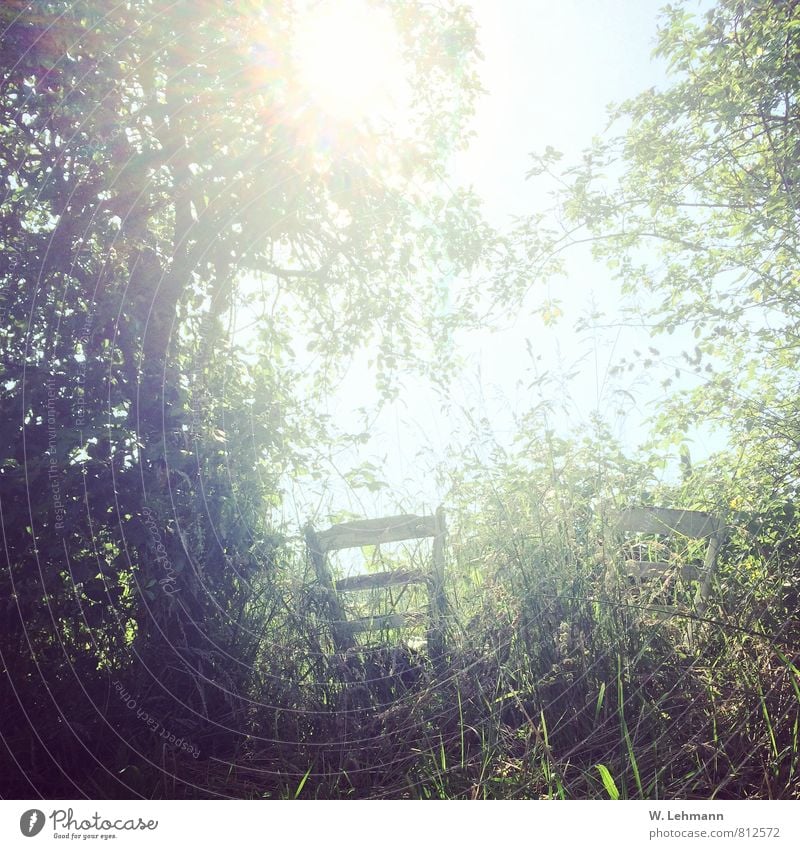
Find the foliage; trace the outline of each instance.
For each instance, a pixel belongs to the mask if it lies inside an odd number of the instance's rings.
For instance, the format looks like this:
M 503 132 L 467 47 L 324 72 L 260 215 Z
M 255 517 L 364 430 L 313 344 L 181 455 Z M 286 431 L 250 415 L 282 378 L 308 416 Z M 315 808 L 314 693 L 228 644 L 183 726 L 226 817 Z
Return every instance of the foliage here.
M 328 439 L 329 424 L 316 410 L 353 349 L 370 343 L 377 351 L 378 394 L 391 395 L 399 364 L 426 361 L 426 329 L 438 312 L 437 263 L 467 268 L 475 259 L 461 248 L 474 222 L 474 203 L 465 193 L 442 197 L 439 173 L 465 121 L 476 86 L 474 31 L 467 13 L 454 5 L 392 4 L 415 96 L 413 129 L 400 132 L 370 119 L 342 125 L 304 100 L 291 47 L 296 4 L 137 1 L 109 8 L 87 0 L 57 0 L 38 4 L 9 3 L 2 10 L 0 157 L 2 168 L 2 364 L 0 444 L 4 546 L 0 651 L 17 693 L 4 689 L 0 708 L 14 729 L 10 751 L 36 774 L 49 754 L 111 736 L 102 762 L 115 764 L 112 793 L 131 792 L 130 776 L 146 756 L 128 742 L 139 721 L 118 704 L 110 710 L 110 735 L 102 709 L 113 679 L 165 724 L 178 704 L 205 756 L 233 750 L 254 680 L 252 663 L 280 599 L 281 536 L 271 525 L 283 474 L 305 472 Z M 62 756 L 48 792 L 71 798 L 93 764 Z M 25 751 L 32 716 L 53 717 L 33 755 Z M 74 741 L 58 734 L 63 723 L 73 729 Z
M 800 9 L 795 2 L 721 0 L 698 20 L 683 2 L 664 9 L 655 54 L 666 63 L 671 81 L 662 89 L 651 89 L 611 110 L 609 133 L 595 139 L 580 163 L 564 169 L 555 150 L 537 156 L 530 177 L 557 177 L 562 230 L 545 232 L 534 217 L 522 223 L 518 236 L 529 244 L 528 264 L 561 254 L 571 245 L 590 240 L 596 257 L 604 259 L 620 281 L 633 309 L 660 334 L 691 329 L 695 347 L 686 349 L 678 376 L 696 375 L 697 390 L 675 394 L 662 419 L 663 429 L 680 434 L 699 422 L 720 424 L 731 430 L 734 439 L 752 446 L 766 439 L 794 457 L 798 445 L 793 412 L 799 324 L 797 258 L 798 120 Z

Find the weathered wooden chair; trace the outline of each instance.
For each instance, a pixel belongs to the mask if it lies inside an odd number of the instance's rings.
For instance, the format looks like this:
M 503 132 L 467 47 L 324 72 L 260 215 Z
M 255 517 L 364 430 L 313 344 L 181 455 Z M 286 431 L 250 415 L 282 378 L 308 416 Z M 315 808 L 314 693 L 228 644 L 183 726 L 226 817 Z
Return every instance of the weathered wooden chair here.
M 333 641 L 337 651 L 343 655 L 358 648 L 356 635 L 364 632 L 405 628 L 415 624 L 414 617 L 406 613 L 394 613 L 347 620 L 339 594 L 368 589 L 382 589 L 398 585 L 426 584 L 428 589 L 427 642 L 429 656 L 435 660 L 442 657 L 445 649 L 444 628 L 445 603 L 444 586 L 444 539 L 446 530 L 443 510 L 439 508 L 434 516 L 404 515 L 342 523 L 318 533 L 309 525 L 305 530 L 307 547 L 318 581 L 322 588 L 328 610 Z M 326 558 L 329 552 L 340 550 L 428 537 L 433 537 L 432 567 L 429 572 L 418 570 L 394 570 L 373 574 L 364 574 L 334 580 Z
M 694 606 L 697 614 L 702 615 L 707 605 L 720 551 L 727 533 L 727 526 L 720 516 L 708 512 L 652 507 L 634 507 L 623 510 L 618 514 L 614 529 L 617 535 L 623 538 L 631 534 L 666 537 L 680 536 L 691 539 L 706 540 L 707 548 L 702 566 L 659 560 L 645 560 L 630 558 L 625 561 L 625 574 L 640 581 L 656 577 L 678 576 L 685 581 L 697 581 L 698 585 L 694 599 Z

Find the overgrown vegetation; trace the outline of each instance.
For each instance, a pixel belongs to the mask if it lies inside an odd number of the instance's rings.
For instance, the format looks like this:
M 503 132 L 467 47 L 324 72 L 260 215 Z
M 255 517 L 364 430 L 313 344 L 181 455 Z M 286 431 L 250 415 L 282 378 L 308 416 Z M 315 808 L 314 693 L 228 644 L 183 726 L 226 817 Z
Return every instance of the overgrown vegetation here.
M 293 4 L 131 2 L 101 10 L 95 1 L 7 3 L 1 12 L 2 111 L 0 468 L 3 552 L 0 574 L 0 796 L 61 798 L 797 798 L 800 794 L 800 531 L 794 511 L 798 486 L 796 384 L 798 3 L 721 0 L 702 22 L 675 8 L 663 20 L 659 51 L 672 62 L 676 83 L 620 107 L 626 133 L 590 148 L 582 165 L 556 175 L 558 156 L 549 150 L 535 170 L 559 176 L 561 219 L 575 229 L 552 233 L 538 214 L 501 238 L 482 219 L 477 199 L 442 179 L 478 91 L 476 34 L 468 10 L 451 4 L 389 3 L 413 83 L 416 121 L 402 133 L 368 120 L 343 128 L 304 102 L 289 44 L 298 13 Z M 472 445 L 444 464 L 448 524 L 446 657 L 434 663 L 419 628 L 362 637 L 361 650 L 340 655 L 298 528 L 275 518 L 287 500 L 284 481 L 323 474 L 322 456 L 362 441 L 321 412 L 348 358 L 364 348 L 375 363 L 376 394 L 395 398 L 404 368 L 446 384 L 454 329 L 472 327 L 488 307 L 525 308 L 530 286 L 554 273 L 567 246 L 589 238 L 633 295 L 648 290 L 647 315 L 663 333 L 690 323 L 698 340 L 685 365 L 706 378 L 698 391 L 673 394 L 649 446 L 637 453 L 616 443 L 602 420 L 585 433 L 557 433 L 544 406 L 520 418 L 512 448 L 479 423 Z M 697 583 L 676 576 L 635 583 L 624 574 L 625 548 L 613 531 L 616 511 L 635 503 L 717 512 L 732 524 L 708 606 L 696 605 Z M 663 459 L 700 419 L 728 425 L 730 447 L 701 464 L 684 458 L 680 483 L 663 483 Z M 648 543 L 674 564 L 703 560 L 702 544 L 667 537 Z M 425 567 L 423 544 L 397 553 L 373 551 L 373 568 Z M 390 594 L 392 609 L 425 610 L 425 593 Z M 351 602 L 362 613 L 381 612 L 385 597 L 362 595 Z M 439 283 L 447 274 L 465 281 L 449 305 Z

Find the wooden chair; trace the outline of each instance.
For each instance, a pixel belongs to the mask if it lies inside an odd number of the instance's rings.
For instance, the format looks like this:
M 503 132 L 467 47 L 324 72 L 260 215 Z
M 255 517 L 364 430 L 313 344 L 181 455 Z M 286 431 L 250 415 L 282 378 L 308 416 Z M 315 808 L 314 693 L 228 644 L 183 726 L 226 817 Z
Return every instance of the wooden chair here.
M 718 556 L 726 536 L 727 526 L 720 516 L 708 512 L 652 507 L 631 507 L 620 512 L 615 523 L 615 532 L 622 537 L 632 534 L 656 535 L 670 537 L 677 536 L 708 541 L 702 568 L 692 564 L 677 564 L 673 562 L 631 559 L 625 561 L 625 573 L 640 580 L 661 576 L 676 575 L 687 581 L 698 581 L 698 586 L 694 600 L 696 611 L 701 615 L 705 610 L 711 590 L 712 580 L 716 571 Z
M 338 652 L 344 654 L 357 648 L 356 634 L 371 631 L 405 628 L 416 624 L 412 615 L 396 613 L 367 617 L 348 621 L 340 600 L 340 594 L 367 589 L 382 589 L 397 585 L 426 584 L 428 589 L 428 610 L 427 639 L 429 655 L 436 660 L 444 654 L 444 624 L 445 606 L 444 583 L 444 539 L 446 530 L 443 509 L 439 508 L 434 516 L 404 515 L 342 523 L 317 534 L 310 524 L 305 531 L 307 546 L 317 579 L 323 590 L 327 604 L 334 644 Z M 327 561 L 327 554 L 332 551 L 428 537 L 433 537 L 432 568 L 429 573 L 419 570 L 394 570 L 373 574 L 366 574 L 334 580 Z

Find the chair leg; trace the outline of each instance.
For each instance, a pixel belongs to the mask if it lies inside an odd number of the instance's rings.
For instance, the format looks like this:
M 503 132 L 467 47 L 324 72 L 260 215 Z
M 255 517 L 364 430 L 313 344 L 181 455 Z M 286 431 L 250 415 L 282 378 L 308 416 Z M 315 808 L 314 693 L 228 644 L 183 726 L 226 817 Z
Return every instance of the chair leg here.
M 711 590 L 711 585 L 716 569 L 718 557 L 724 538 L 724 530 L 720 529 L 710 537 L 704 564 L 704 577 L 695 598 L 695 606 L 697 611 L 700 616 L 704 614 L 706 609 Z

